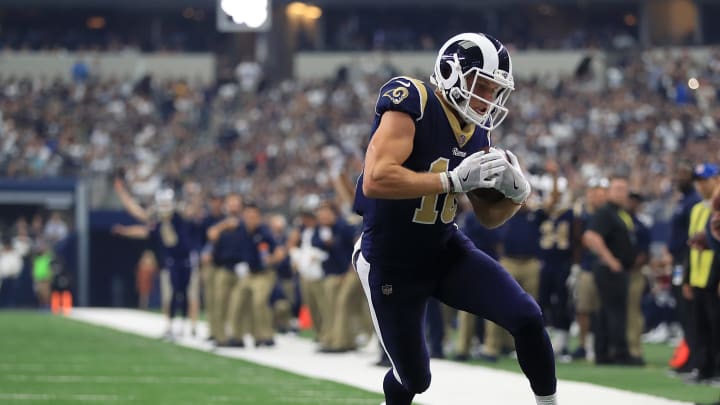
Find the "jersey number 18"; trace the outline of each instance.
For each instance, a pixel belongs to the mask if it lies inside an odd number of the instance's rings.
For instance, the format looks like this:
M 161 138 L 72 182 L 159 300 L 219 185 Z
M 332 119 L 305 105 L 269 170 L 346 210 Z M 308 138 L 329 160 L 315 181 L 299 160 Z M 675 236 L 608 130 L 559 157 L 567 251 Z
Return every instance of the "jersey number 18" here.
M 422 197 L 420 207 L 415 209 L 413 218 L 413 222 L 423 224 L 434 224 L 437 220 L 438 215 L 437 204 L 440 194 L 428 195 Z M 445 224 L 452 222 L 456 214 L 457 206 L 455 198 L 453 193 L 447 193 L 444 198 L 442 209 L 440 215 L 440 220 Z M 445 158 L 439 158 L 430 164 L 429 172 L 436 173 L 444 172 L 448 170 L 449 163 L 449 159 Z

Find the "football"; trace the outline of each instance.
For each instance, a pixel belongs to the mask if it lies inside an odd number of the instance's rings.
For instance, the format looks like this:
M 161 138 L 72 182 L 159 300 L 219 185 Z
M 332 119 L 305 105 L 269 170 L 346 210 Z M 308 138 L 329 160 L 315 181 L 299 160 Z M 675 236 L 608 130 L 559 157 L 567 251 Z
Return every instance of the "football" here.
M 473 190 L 466 193 L 469 197 L 484 201 L 490 203 L 496 203 L 507 197 L 496 189 L 483 188 Z
M 482 188 L 470 191 L 466 193 L 470 198 L 474 198 L 490 203 L 495 203 L 500 201 L 507 197 L 499 191 L 495 189 L 489 188 Z M 489 150 L 489 146 L 481 149 L 486 152 Z M 505 154 L 506 160 L 507 158 L 507 154 Z

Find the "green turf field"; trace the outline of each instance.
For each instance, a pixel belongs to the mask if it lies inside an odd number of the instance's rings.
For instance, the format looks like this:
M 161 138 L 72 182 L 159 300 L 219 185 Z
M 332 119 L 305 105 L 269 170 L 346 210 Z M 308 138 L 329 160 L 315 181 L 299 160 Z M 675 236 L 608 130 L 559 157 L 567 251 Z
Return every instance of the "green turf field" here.
M 174 404 L 234 403 L 243 404 L 362 404 L 377 405 L 382 400 L 382 396 L 339 384 L 308 378 L 234 359 L 224 358 L 211 354 L 50 315 L 31 312 L 0 312 L 0 404 L 97 403 Z M 679 400 L 706 403 L 717 400 L 720 389 L 704 386 L 688 385 L 666 375 L 666 362 L 672 350 L 665 345 L 646 345 L 647 366 L 642 368 L 614 367 L 599 367 L 586 363 L 558 364 L 558 374 L 561 379 L 587 382 Z M 519 372 L 516 360 L 502 359 L 497 364 L 481 363 L 486 366 Z
M 308 378 L 234 359 L 230 359 L 191 349 L 90 325 L 59 317 L 31 312 L 0 312 L 0 404 L 111 403 L 154 404 L 197 404 L 220 403 L 268 405 L 285 404 L 361 404 L 378 405 L 383 396 L 340 384 Z

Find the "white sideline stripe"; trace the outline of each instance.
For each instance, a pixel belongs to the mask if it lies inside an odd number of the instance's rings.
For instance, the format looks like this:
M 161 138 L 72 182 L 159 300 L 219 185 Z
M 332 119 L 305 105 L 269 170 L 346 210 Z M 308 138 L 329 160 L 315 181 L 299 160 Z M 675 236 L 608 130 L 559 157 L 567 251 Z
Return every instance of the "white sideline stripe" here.
M 374 392 L 382 392 L 382 380 L 386 370 L 372 365 L 378 354 L 364 351 L 327 355 L 317 355 L 315 344 L 308 340 L 293 336 L 277 336 L 275 348 L 218 349 L 213 352 L 219 355 L 241 359 L 311 377 L 339 382 Z M 468 365 L 450 361 L 432 359 L 431 364 L 433 379 L 430 390 L 416 397 L 418 402 L 427 405 L 475 405 L 479 403 L 514 405 L 529 405 L 535 401 L 526 378 L 521 374 L 473 365 Z M 691 403 L 676 401 L 585 383 L 560 380 L 558 384 L 558 396 L 560 404 L 607 405 L 692 405 Z M 98 325 L 157 339 L 163 333 L 164 323 L 162 315 L 135 310 L 117 309 L 79 308 L 73 311 L 71 318 Z M 208 351 L 212 346 L 197 339 L 186 338 L 176 342 L 181 346 Z M 205 337 L 208 330 L 203 322 L 198 329 L 200 337 Z
M 65 401 L 69 400 L 76 401 L 132 401 L 134 397 L 125 397 L 113 395 L 89 394 L 75 394 L 65 395 L 43 394 L 21 393 L 0 393 L 0 400 L 13 400 L 20 401 L 24 400 L 35 401 Z

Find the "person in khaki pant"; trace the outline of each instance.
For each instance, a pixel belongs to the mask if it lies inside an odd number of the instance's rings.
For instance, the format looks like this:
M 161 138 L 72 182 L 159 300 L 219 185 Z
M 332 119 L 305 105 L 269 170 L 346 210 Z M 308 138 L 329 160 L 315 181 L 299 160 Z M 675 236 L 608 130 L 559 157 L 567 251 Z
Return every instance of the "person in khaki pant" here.
M 498 260 L 498 251 L 501 234 L 499 229 L 489 229 L 481 225 L 474 213 L 468 200 L 465 198 L 459 200 L 459 204 L 463 211 L 456 221 L 462 230 L 477 247 L 494 259 Z M 478 333 L 482 334 L 481 339 L 484 335 L 484 325 L 480 330 L 478 327 L 478 322 L 484 322 L 484 320 L 464 311 L 458 311 L 457 317 L 458 327 L 457 340 L 455 350 L 455 359 L 461 361 L 469 360 L 472 340 Z
M 242 341 L 230 341 L 226 333 L 230 295 L 238 280 L 236 273 L 236 266 L 244 260 L 242 253 L 243 235 L 238 230 L 242 208 L 242 200 L 238 194 L 231 194 L 225 197 L 225 210 L 228 217 L 208 228 L 207 233 L 208 242 L 213 244 L 212 258 L 215 269 L 211 273 L 213 278 L 206 283 L 212 286 L 212 293 L 211 334 L 219 346 L 242 346 Z M 238 326 L 233 324 L 233 331 Z
M 318 224 L 312 242 L 313 246 L 326 252 L 328 256 L 326 260 L 321 263 L 325 276 L 323 282 L 328 318 L 331 322 L 320 341 L 321 351 L 335 352 L 354 349 L 354 342 L 348 347 L 333 347 L 333 341 L 338 340 L 346 343 L 351 340 L 348 336 L 353 332 L 347 319 L 353 316 L 358 311 L 349 305 L 347 290 L 341 299 L 340 293 L 343 283 L 348 280 L 347 275 L 350 269 L 352 251 L 356 233 L 355 228 L 339 215 L 337 208 L 331 202 L 324 202 L 317 208 L 316 213 Z
M 600 303 L 593 272 L 595 258 L 591 251 L 583 244 L 582 236 L 595 212 L 606 203 L 609 181 L 605 178 L 595 177 L 588 180 L 584 198 L 576 201 L 574 208 L 574 215 L 573 234 L 577 239 L 572 242 L 580 248 L 576 251 L 575 263 L 571 269 L 571 274 L 567 281 L 570 288 L 573 292 L 575 304 L 575 318 L 579 331 L 577 348 L 571 352 L 571 357 L 576 360 L 585 359 L 594 361 L 594 338 L 591 332 L 591 318 L 598 311 Z
M 356 336 L 363 334 L 370 336 L 373 332 L 373 325 L 360 280 L 355 271 L 349 271 L 338 277 L 339 285 L 335 299 L 336 312 L 324 341 L 325 345 L 320 350 L 324 352 L 338 353 L 356 349 Z
M 328 308 L 325 297 L 325 292 L 323 286 L 323 273 L 322 262 L 327 259 L 327 253 L 317 248 L 312 246 L 312 240 L 317 226 L 317 222 L 314 212 L 314 206 L 304 206 L 299 218 L 300 225 L 292 231 L 288 239 L 289 253 L 292 267 L 299 275 L 301 301 L 309 310 L 312 320 L 312 326 L 315 333 L 316 342 L 323 340 L 326 328 L 325 324 L 329 325 L 327 312 Z
M 278 214 L 273 214 L 268 219 L 268 225 L 278 246 L 277 249 L 282 249 L 282 258 L 275 266 L 277 277 L 277 286 L 280 290 L 283 298 L 277 299 L 273 305 L 273 322 L 276 329 L 281 333 L 285 333 L 294 329 L 297 322 L 293 322 L 296 317 L 293 312 L 297 304 L 297 299 L 295 291 L 296 285 L 296 276 L 292 268 L 289 252 L 289 237 L 287 229 L 287 221 L 284 215 Z
M 649 263 L 650 243 L 651 237 L 649 227 L 641 220 L 639 215 L 642 204 L 644 200 L 643 196 L 637 193 L 631 192 L 629 196 L 628 212 L 631 216 L 634 224 L 635 235 L 638 251 L 634 267 L 630 270 L 628 290 L 627 325 L 626 335 L 627 333 L 628 350 L 635 365 L 641 365 L 645 363 L 642 359 L 643 354 L 641 337 L 644 329 L 644 318 L 641 306 L 643 293 L 646 285 L 646 279 L 642 269 Z
M 212 258 L 213 245 L 207 239 L 207 232 L 209 228 L 223 220 L 224 216 L 223 211 L 223 200 L 219 195 L 211 194 L 209 200 L 208 209 L 201 221 L 201 228 L 203 231 L 203 237 L 201 242 L 202 250 L 200 254 L 200 279 L 202 286 L 202 292 L 205 315 L 208 322 L 210 333 L 208 340 L 215 341 L 215 336 L 211 333 L 217 329 L 214 323 L 217 317 L 213 314 L 215 297 L 214 292 L 214 281 L 216 269 Z
M 539 250 L 540 228 L 540 217 L 531 209 L 524 207 L 500 229 L 500 238 L 501 242 L 500 251 L 500 263 L 525 291 L 537 301 L 539 291 L 541 263 L 537 258 Z M 509 333 L 493 322 L 487 321 L 485 327 L 485 343 L 480 357 L 489 361 L 496 361 L 502 349 L 513 349 L 513 341 Z
M 541 262 L 538 259 L 525 257 L 521 258 L 507 257 L 502 257 L 500 263 L 528 294 L 537 300 L 539 291 Z M 513 340 L 509 333 L 493 322 L 487 321 L 485 327 L 485 342 L 483 350 L 483 355 L 489 360 L 496 359 L 503 348 L 513 348 Z
M 272 313 L 269 303 L 269 299 L 276 280 L 275 265 L 284 259 L 285 252 L 284 248 L 279 248 L 270 230 L 263 222 L 262 214 L 259 206 L 253 203 L 246 203 L 243 212 L 243 223 L 238 226 L 240 232 L 244 234 L 242 249 L 246 265 L 247 275 L 244 270 L 238 272 L 239 281 L 234 288 L 231 299 L 231 311 L 233 323 L 242 324 L 244 316 L 249 316 L 252 321 L 252 333 L 256 346 L 274 346 L 274 333 Z M 236 333 L 236 340 L 242 336 Z

